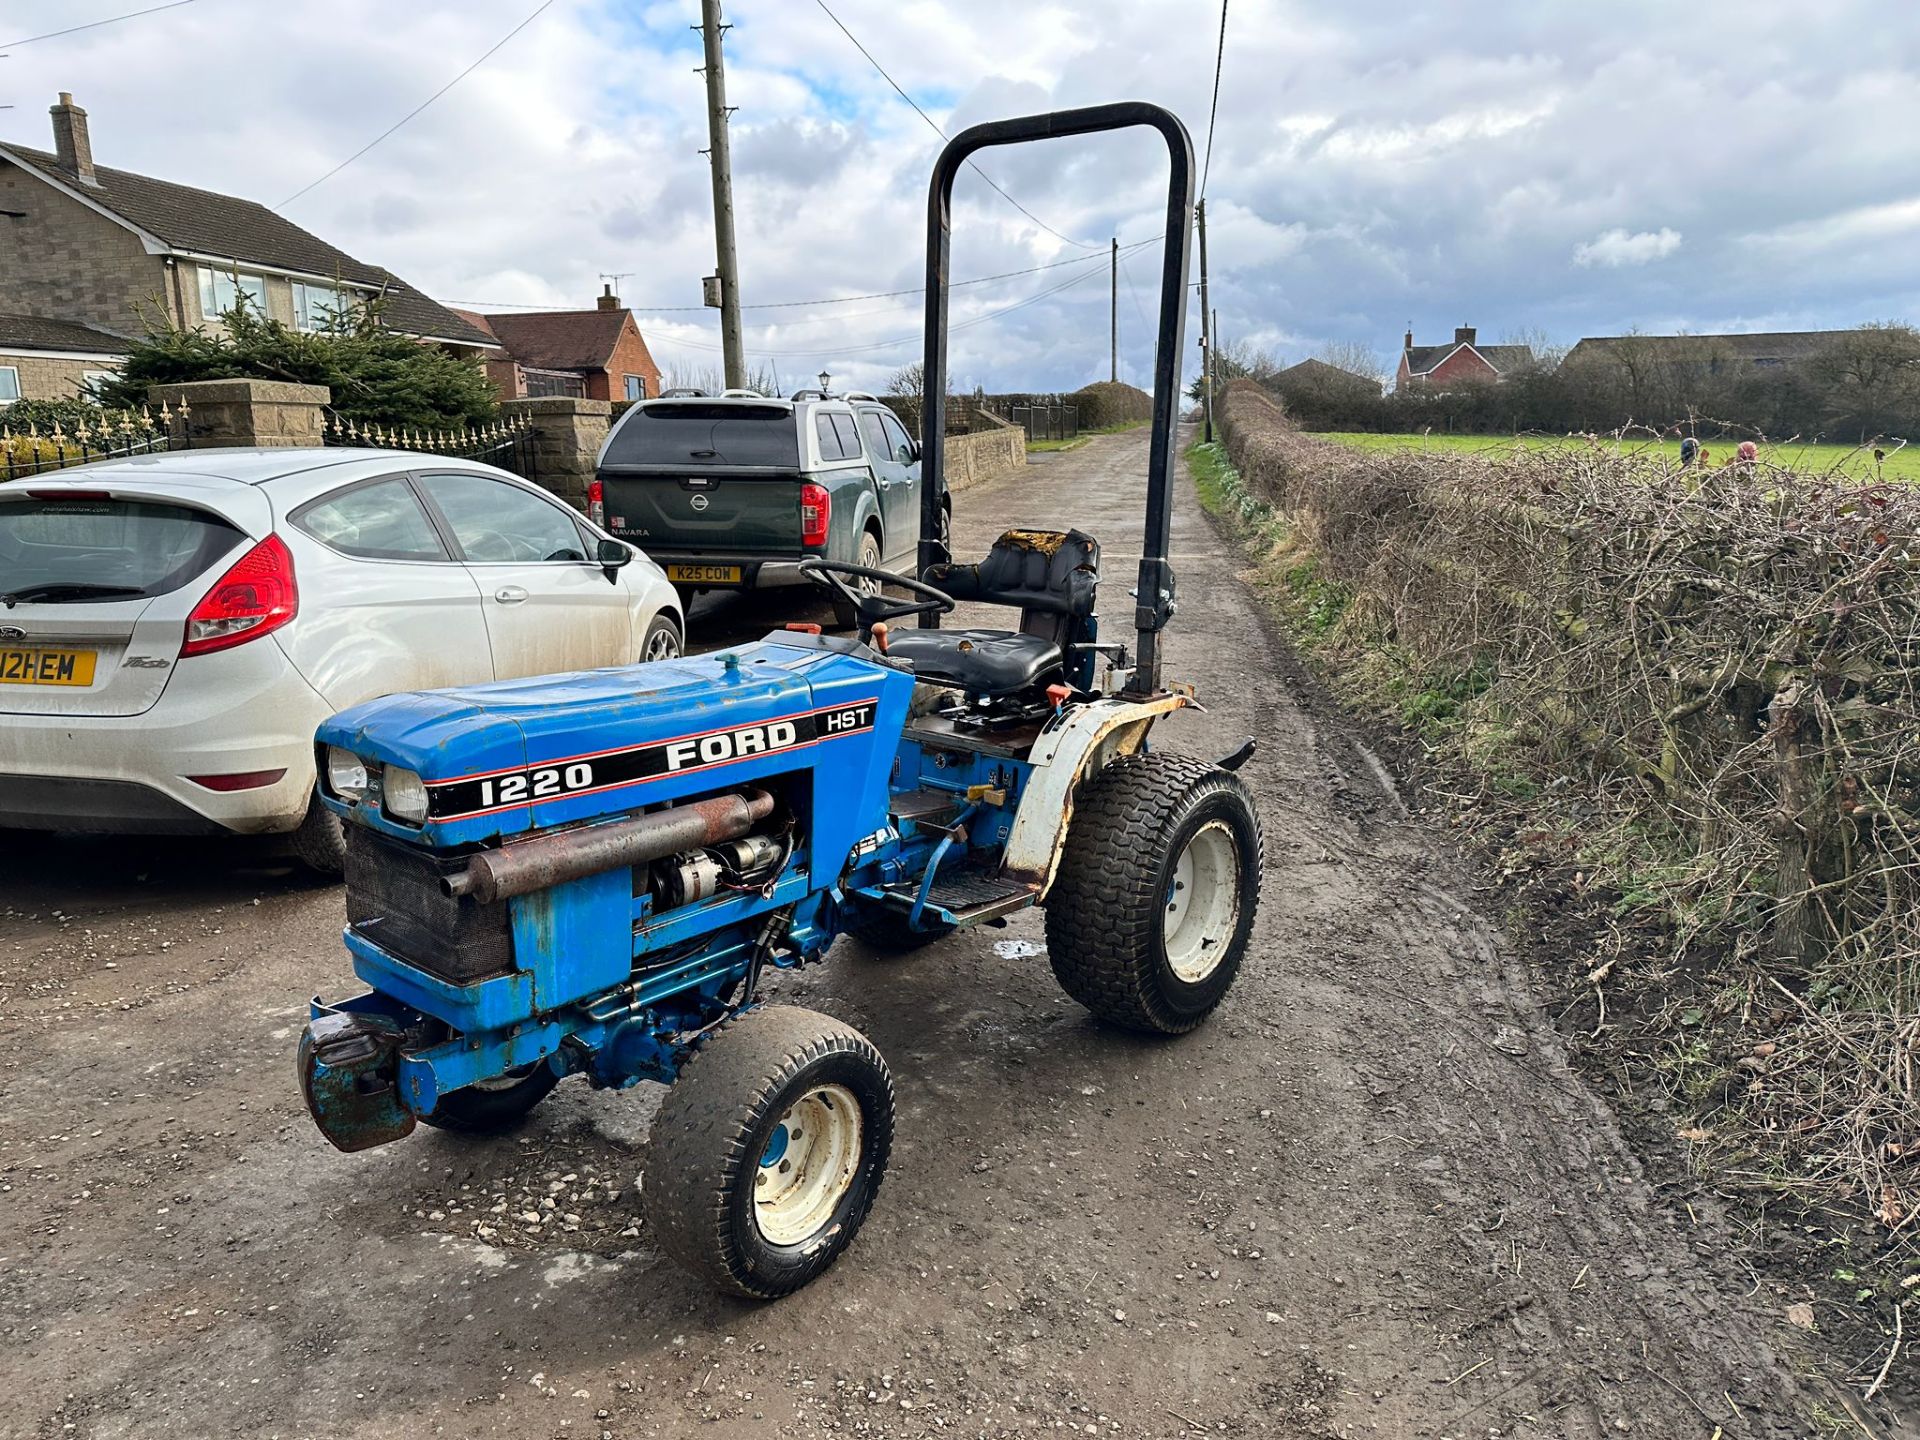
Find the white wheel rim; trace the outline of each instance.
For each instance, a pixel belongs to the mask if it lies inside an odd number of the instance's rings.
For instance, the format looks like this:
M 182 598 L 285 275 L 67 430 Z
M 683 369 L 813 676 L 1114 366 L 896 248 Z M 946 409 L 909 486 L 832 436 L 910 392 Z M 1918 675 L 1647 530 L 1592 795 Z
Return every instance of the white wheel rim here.
M 651 661 L 676 658 L 680 652 L 678 643 L 672 630 L 664 627 L 650 636 L 647 642 L 644 660 Z
M 1192 985 L 1208 978 L 1225 957 L 1237 925 L 1239 905 L 1239 847 L 1231 828 L 1222 820 L 1209 821 L 1190 837 L 1175 862 L 1172 879 L 1163 901 L 1163 944 L 1170 966 L 1179 980 Z
M 755 1170 L 753 1214 L 759 1232 L 770 1245 L 793 1246 L 806 1242 L 827 1225 L 854 1182 L 861 1160 L 863 1125 L 859 1104 L 850 1090 L 831 1083 L 810 1089 L 782 1115 Z

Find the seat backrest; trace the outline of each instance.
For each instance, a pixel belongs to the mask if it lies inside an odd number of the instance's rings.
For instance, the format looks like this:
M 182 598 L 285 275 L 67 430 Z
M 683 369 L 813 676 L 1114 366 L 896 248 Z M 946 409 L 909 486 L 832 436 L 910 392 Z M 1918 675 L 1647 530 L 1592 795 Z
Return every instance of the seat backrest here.
M 995 543 L 980 564 L 929 567 L 925 580 L 958 598 L 1017 607 L 1022 611 L 1021 632 L 1050 639 L 1064 648 L 1072 639 L 1076 622 L 1094 614 L 1099 562 L 1099 541 L 1080 531 L 1008 530 Z

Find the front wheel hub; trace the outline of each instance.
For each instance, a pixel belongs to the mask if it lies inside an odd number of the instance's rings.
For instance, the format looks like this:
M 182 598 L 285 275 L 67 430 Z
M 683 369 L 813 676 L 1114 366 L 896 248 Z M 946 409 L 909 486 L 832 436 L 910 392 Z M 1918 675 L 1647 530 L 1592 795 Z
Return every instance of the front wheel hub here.
M 757 1228 L 770 1245 L 798 1245 L 812 1238 L 827 1224 L 853 1183 L 861 1161 L 863 1124 L 859 1104 L 850 1090 L 834 1083 L 811 1088 L 782 1115 L 764 1147 L 754 1179 L 753 1213 Z

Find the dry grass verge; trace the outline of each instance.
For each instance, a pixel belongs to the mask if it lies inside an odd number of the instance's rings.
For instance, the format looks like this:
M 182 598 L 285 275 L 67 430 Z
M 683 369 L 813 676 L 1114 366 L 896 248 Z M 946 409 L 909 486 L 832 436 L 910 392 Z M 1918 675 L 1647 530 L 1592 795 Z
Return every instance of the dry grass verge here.
M 1920 493 L 1905 485 L 1854 485 L 1758 465 L 1682 475 L 1658 459 L 1622 457 L 1601 446 L 1481 458 L 1355 451 L 1299 433 L 1258 386 L 1234 385 L 1220 406 L 1224 451 L 1196 456 L 1211 504 L 1233 511 L 1285 595 L 1297 628 L 1349 691 L 1393 708 L 1401 721 L 1475 781 L 1474 793 L 1451 797 L 1457 818 L 1496 820 L 1508 835 L 1507 871 L 1554 868 L 1576 896 L 1611 891 L 1615 923 L 1584 962 L 1596 1025 L 1615 1023 L 1631 1003 L 1687 1116 L 1676 1129 L 1717 1186 L 1795 1197 L 1828 1214 L 1871 1218 L 1879 1260 L 1910 1260 L 1920 1221 L 1920 651 Z

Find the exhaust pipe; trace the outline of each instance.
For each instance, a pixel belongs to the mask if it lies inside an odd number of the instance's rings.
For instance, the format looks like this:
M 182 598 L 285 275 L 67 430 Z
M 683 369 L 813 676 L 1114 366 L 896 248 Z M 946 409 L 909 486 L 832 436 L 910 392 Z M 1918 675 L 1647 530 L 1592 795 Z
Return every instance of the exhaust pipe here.
M 466 870 L 444 877 L 441 888 L 451 897 L 471 896 L 483 904 L 518 896 L 616 868 L 632 866 L 739 838 L 773 811 L 773 796 L 762 790 L 750 790 L 695 802 L 620 821 L 591 825 L 513 842 L 472 857 Z

